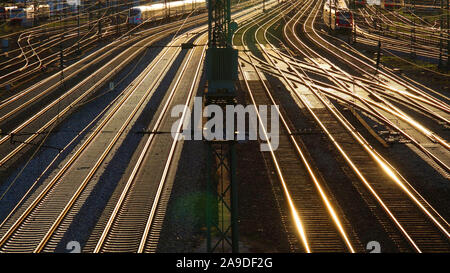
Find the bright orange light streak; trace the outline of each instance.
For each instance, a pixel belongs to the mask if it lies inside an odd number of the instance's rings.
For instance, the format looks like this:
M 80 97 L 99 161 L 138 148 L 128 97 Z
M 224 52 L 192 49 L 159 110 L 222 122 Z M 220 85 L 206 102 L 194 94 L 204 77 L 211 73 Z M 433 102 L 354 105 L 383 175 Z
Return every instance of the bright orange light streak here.
M 291 213 L 294 219 L 294 222 L 300 237 L 307 253 L 311 253 L 311 251 L 303 225 L 301 219 L 297 210 L 293 202 L 285 181 L 277 159 L 274 153 L 273 147 L 267 134 L 266 128 L 263 125 L 263 123 L 255 102 L 253 95 L 250 91 L 249 93 L 254 107 L 258 117 L 258 119 L 268 144 L 269 144 L 270 152 L 283 188 L 283 190 L 287 199 Z M 244 72 L 240 63 L 239 62 L 239 67 L 245 80 L 246 87 L 249 91 L 251 90 L 247 80 Z
M 347 235 L 333 207 L 329 201 L 316 176 L 304 154 L 298 145 L 281 113 L 278 111 L 283 123 L 287 129 L 291 139 L 292 139 L 297 151 L 298 152 L 312 179 L 321 196 L 321 197 L 333 219 L 333 220 L 345 242 L 351 253 L 355 253 L 355 251 L 349 240 Z M 278 66 L 276 66 L 271 58 L 270 59 L 271 54 L 268 54 L 264 46 L 261 47 L 271 63 L 276 67 L 281 75 L 284 75 Z M 255 33 L 254 35 L 257 42 L 261 44 L 257 36 L 258 31 L 262 28 L 262 24 Z M 264 34 L 265 39 L 268 41 L 266 33 L 268 32 L 266 27 Z M 278 52 L 273 45 L 269 43 L 275 52 Z M 269 93 L 269 97 L 274 101 L 271 95 Z M 287 64 L 292 68 L 292 67 L 288 62 Z M 258 75 L 260 73 L 257 71 Z

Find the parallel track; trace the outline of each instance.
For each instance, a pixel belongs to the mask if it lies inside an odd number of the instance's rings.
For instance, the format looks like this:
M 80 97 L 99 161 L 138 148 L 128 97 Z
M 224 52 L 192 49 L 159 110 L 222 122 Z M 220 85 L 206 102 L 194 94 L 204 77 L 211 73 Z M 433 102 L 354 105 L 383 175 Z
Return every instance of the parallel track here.
M 360 244 L 354 234 L 352 234 L 351 228 L 344 218 L 341 211 L 334 202 L 323 180 L 312 162 L 310 157 L 305 151 L 304 145 L 299 138 L 295 136 L 289 120 L 278 110 L 278 114 L 282 123 L 278 140 L 279 144 L 275 150 L 271 142 L 267 142 L 270 146 L 270 157 L 274 165 L 289 207 L 289 211 L 294 220 L 293 227 L 300 239 L 301 251 L 310 252 L 355 252 L 354 244 L 358 245 L 358 251 L 362 250 Z M 249 94 L 259 118 L 259 124 L 267 135 L 267 130 L 264 126 L 257 108 L 258 105 L 276 105 L 271 89 L 253 62 L 251 57 L 247 54 L 248 60 L 253 70 L 244 69 L 240 62 L 239 66 L 243 79 L 242 83 Z M 248 26 L 242 31 L 240 43 L 246 48 L 246 32 L 268 18 L 262 18 Z M 258 80 L 249 77 L 250 73 L 256 76 Z M 278 13 L 280 10 L 273 11 Z
M 329 137 L 333 143 L 340 152 L 373 197 L 386 211 L 404 237 L 416 251 L 447 251 L 450 247 L 449 241 L 448 224 L 436 213 L 432 207 L 412 190 L 407 182 L 382 158 L 377 154 L 335 108 L 313 88 L 309 87 L 316 97 L 316 102 L 321 102 L 324 106 L 323 110 L 309 107 L 308 102 L 304 104 Z M 296 37 L 296 26 L 298 19 L 292 19 L 285 28 L 286 37 L 295 48 L 304 50 L 308 56 L 312 51 Z M 317 13 L 312 11 L 304 24 L 309 26 L 308 20 L 312 23 Z M 298 75 L 305 80 L 305 86 L 311 86 L 307 83 L 307 76 Z M 320 39 L 312 41 L 319 43 Z M 390 180 L 395 183 L 385 183 Z M 299 12 L 298 18 L 302 16 Z
M 79 198 L 86 199 L 85 189 L 93 188 L 91 181 L 117 142 L 121 139 L 127 128 L 146 100 L 154 91 L 177 54 L 179 47 L 172 48 L 168 46 L 159 56 L 130 87 L 125 94 L 77 150 L 51 178 L 48 182 L 43 184 L 42 189 L 37 191 L 1 224 L 2 236 L 0 243 L 1 252 L 35 252 L 46 251 L 45 247 L 54 236 L 59 237 L 64 233 L 54 234 L 66 217 L 74 217 L 72 208 L 79 209 L 82 203 Z M 125 119 L 123 123 L 114 135 L 100 137 L 101 132 L 118 126 L 113 122 L 116 118 Z M 146 88 L 144 94 L 136 93 L 140 83 L 151 74 L 153 78 L 151 88 Z M 100 158 L 84 151 L 90 147 L 95 150 L 103 146 Z M 131 113 L 127 114 L 125 105 L 130 103 L 130 100 L 135 100 L 139 98 L 136 105 L 131 109 Z M 77 183 L 73 183 L 74 178 L 70 179 L 70 175 L 85 177 Z M 79 168 L 87 163 L 94 168 L 87 169 Z M 164 58 L 171 51 L 170 58 Z M 50 250 L 56 245 L 52 243 Z M 179 42 L 177 38 L 172 43 Z

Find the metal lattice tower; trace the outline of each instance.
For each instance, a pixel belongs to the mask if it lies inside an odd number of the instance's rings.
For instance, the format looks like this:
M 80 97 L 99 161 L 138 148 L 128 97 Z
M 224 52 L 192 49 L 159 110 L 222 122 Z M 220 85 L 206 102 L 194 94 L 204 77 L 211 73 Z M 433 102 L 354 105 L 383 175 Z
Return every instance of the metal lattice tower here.
M 232 47 L 231 42 L 231 38 L 232 34 L 230 30 L 229 26 L 231 22 L 231 7 L 230 0 L 208 0 L 208 39 L 208 44 L 209 48 L 219 48 Z
M 207 252 L 238 252 L 237 188 L 236 171 L 235 141 L 212 140 L 205 143 L 208 149 L 207 168 L 206 214 L 207 238 Z M 227 104 L 235 104 L 235 83 L 237 79 L 238 55 L 237 50 L 232 48 L 232 41 L 233 31 L 238 27 L 231 19 L 231 0 L 208 0 L 208 47 L 206 57 L 206 66 L 208 89 L 205 95 L 205 103 L 220 105 L 223 110 Z

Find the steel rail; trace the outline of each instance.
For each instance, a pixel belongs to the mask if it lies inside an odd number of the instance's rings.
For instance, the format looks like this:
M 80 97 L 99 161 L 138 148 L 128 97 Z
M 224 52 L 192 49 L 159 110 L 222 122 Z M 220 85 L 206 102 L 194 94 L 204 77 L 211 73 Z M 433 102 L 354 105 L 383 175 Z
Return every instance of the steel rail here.
M 321 196 L 322 200 L 326 206 L 328 211 L 349 251 L 353 253 L 355 252 L 354 248 L 351 243 L 337 214 L 331 203 L 324 190 L 324 186 L 321 184 L 305 156 L 305 153 L 301 150 L 300 146 L 295 139 L 284 118 L 282 118 L 285 127 L 289 133 L 291 141 L 293 142 L 296 149 L 303 163 L 307 169 L 310 175 L 313 182 Z M 258 38 L 258 32 L 264 28 L 264 35 L 265 39 L 269 44 L 269 40 L 267 37 L 267 32 L 271 25 L 275 24 L 279 18 L 275 17 L 265 23 L 261 24 L 255 32 L 254 36 L 255 40 L 260 46 L 267 56 L 269 54 L 265 48 L 263 44 Z M 270 91 L 265 84 L 265 89 L 269 96 L 273 104 L 275 104 L 273 97 L 270 93 Z M 270 58 L 269 60 L 273 67 L 277 67 L 275 63 Z M 280 69 L 278 70 L 282 75 L 283 73 Z M 285 14 L 285 11 L 280 12 Z M 278 111 L 280 116 L 282 114 Z
M 111 119 L 115 114 L 130 97 L 147 75 L 155 69 L 169 51 L 168 46 L 163 53 L 156 60 L 153 65 L 147 68 L 145 72 L 141 74 L 137 81 L 134 83 L 126 94 L 103 120 L 100 124 L 81 146 L 50 181 L 45 188 L 31 204 L 27 208 L 8 230 L 0 240 L 0 247 L 4 245 L 6 242 L 27 218 L 38 206 L 47 194 L 51 191 L 58 181 L 88 146 L 97 136 L 102 129 Z M 114 145 L 122 134 L 145 100 L 154 88 L 151 88 L 147 90 L 126 120 L 110 142 L 107 147 L 96 161 L 93 167 L 72 196 L 69 201 L 57 217 L 34 251 L 39 253 L 43 248 L 51 236 L 75 202 L 111 150 Z M 174 54 L 163 69 L 159 71 L 159 75 L 153 84 L 158 83 L 165 71 L 166 71 L 177 54 Z M 6 220 L 1 224 L 6 223 Z
M 390 171 L 389 172 L 390 167 L 388 163 L 387 163 L 374 151 L 371 148 L 359 134 L 353 129 L 351 129 L 351 126 L 344 122 L 342 123 L 354 137 L 358 140 L 374 159 L 382 166 L 385 171 L 387 171 L 394 180 L 408 195 L 416 204 L 432 221 L 448 238 L 448 232 L 423 206 L 411 193 L 404 185 L 396 175 Z M 317 94 L 316 97 L 320 99 L 335 116 L 339 118 L 339 113 L 334 110 L 325 102 L 321 96 Z M 395 219 L 391 213 L 389 213 L 397 224 L 397 226 L 402 230 L 404 230 L 401 226 Z M 416 250 L 420 251 L 412 240 L 409 240 L 416 249 Z M 409 236 L 405 231 L 404 234 L 407 238 L 411 238 Z M 377 197 L 381 203 L 382 202 L 381 198 Z M 338 143 L 334 141 L 335 146 Z M 309 17 L 314 13 L 310 13 Z M 343 121 L 343 118 L 338 119 Z M 367 182 L 367 186 L 371 187 L 370 186 Z M 313 92 L 314 90 L 312 87 L 311 89 Z M 388 206 L 383 205 L 384 208 Z M 372 192 L 376 195 L 375 191 Z M 348 159 L 350 164 L 349 157 Z M 294 28 L 291 29 L 294 30 Z

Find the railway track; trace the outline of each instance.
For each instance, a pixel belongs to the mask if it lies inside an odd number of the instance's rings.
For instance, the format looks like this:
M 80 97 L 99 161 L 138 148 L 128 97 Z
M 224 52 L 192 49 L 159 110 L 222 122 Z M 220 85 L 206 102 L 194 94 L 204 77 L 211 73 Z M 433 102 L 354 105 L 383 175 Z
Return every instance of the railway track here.
M 120 144 L 129 132 L 131 126 L 154 93 L 181 50 L 181 45 L 191 40 L 191 36 L 183 35 L 173 39 L 170 43 L 133 83 L 128 87 L 115 103 L 105 114 L 70 155 L 62 161 L 56 169 L 42 181 L 36 190 L 28 192 L 29 196 L 24 197 L 8 216 L 0 225 L 0 252 L 53 252 L 73 219 L 86 200 Z M 189 103 L 198 82 L 202 61 L 204 56 L 206 35 L 202 35 L 198 42 L 202 44 L 189 51 L 183 66 L 173 84 L 169 97 L 158 118 L 156 128 L 165 129 L 175 119 L 167 116 L 169 106 L 179 102 L 183 99 L 182 92 L 186 87 L 190 86 L 186 104 Z M 177 141 L 167 142 L 173 138 L 168 134 L 159 136 L 151 135 L 150 153 L 156 153 L 167 144 L 172 143 L 167 162 L 156 160 L 163 171 L 161 182 L 165 181 Z M 146 233 L 149 242 L 143 245 L 139 251 L 153 251 L 156 246 L 154 241 L 159 227 L 147 226 Z M 153 217 L 149 223 L 157 226 L 162 224 L 161 219 L 164 213 L 164 206 L 154 205 Z M 140 180 L 147 177 L 148 168 L 142 168 L 134 177 L 138 181 L 130 187 L 130 193 L 135 194 L 134 187 L 141 188 Z M 167 203 L 167 196 L 161 192 L 165 186 L 151 185 L 156 192 L 155 203 Z M 133 222 L 123 222 L 122 218 L 133 217 L 132 214 L 123 216 L 119 212 L 116 223 L 135 226 Z M 153 43 L 155 38 L 172 33 L 170 29 L 163 33 L 158 33 L 153 39 L 147 39 L 146 43 Z M 238 17 L 249 18 L 249 14 L 242 11 Z M 112 225 L 113 232 L 107 235 L 114 236 L 116 226 Z M 204 25 L 202 29 L 192 30 L 196 33 L 204 31 Z M 106 241 L 118 239 L 109 236 Z M 125 198 L 125 207 L 130 199 Z M 140 200 L 134 196 L 132 202 Z M 189 74 L 195 68 L 195 75 Z M 143 157 L 147 153 L 145 149 L 142 153 Z M 86 168 L 86 164 L 93 167 Z M 151 156 L 150 161 L 155 160 Z M 141 167 L 136 166 L 136 170 Z
M 179 45 L 175 47 L 167 47 L 137 79 L 128 89 L 124 95 L 94 130 L 69 158 L 59 168 L 43 182 L 41 187 L 37 190 L 19 207 L 1 224 L 2 236 L 0 240 L 0 248 L 2 252 L 31 252 L 52 251 L 67 227 L 66 222 L 72 218 L 95 185 L 95 181 L 101 173 L 105 160 L 110 159 L 113 149 L 123 138 L 145 103 L 155 91 L 165 74 L 180 51 L 180 47 L 183 37 L 172 41 L 171 45 Z M 93 168 L 83 168 L 89 163 Z M 97 151 L 102 151 L 99 155 Z
M 19 125 L 13 126 L 9 133 L 0 139 L 0 149 L 3 156 L 0 160 L 0 165 L 5 168 L 14 162 L 22 152 L 30 148 L 28 143 L 33 143 L 42 138 L 52 125 L 60 121 L 71 112 L 91 95 L 99 88 L 105 84 L 124 67 L 138 56 L 150 45 L 166 37 L 179 31 L 181 24 L 175 24 L 167 27 L 158 28 L 149 32 L 149 36 L 136 42 L 135 46 L 121 52 L 103 65 L 93 73 L 75 85 L 67 91 L 31 116 L 26 119 Z M 0 108 L 4 115 L 0 118 L 3 125 L 10 121 L 14 121 L 14 117 L 21 112 L 30 107 L 30 104 L 39 102 L 45 96 L 56 90 L 60 87 L 60 83 L 53 83 L 49 80 L 44 80 L 40 88 L 33 87 L 2 103 Z M 88 64 L 81 62 L 76 66 L 70 68 L 73 76 L 82 71 L 91 65 L 101 61 L 106 56 L 102 55 L 91 57 Z M 194 20 L 190 23 L 183 27 L 191 27 L 199 22 Z M 114 46 L 111 46 L 109 54 L 115 53 Z M 53 76 L 53 80 L 57 81 L 58 75 Z M 45 87 L 44 92 L 39 92 L 40 89 Z M 32 135 L 27 132 L 34 132 Z M 14 137 L 14 141 L 10 140 Z
M 396 226 L 414 251 L 447 251 L 450 246 L 449 242 L 448 223 L 424 200 L 418 195 L 402 177 L 369 145 L 333 106 L 333 105 L 309 84 L 307 75 L 297 72 L 300 78 L 305 79 L 305 86 L 314 93 L 314 102 L 307 102 L 300 98 L 308 110 L 330 139 L 357 176 L 379 205 L 384 208 L 392 221 L 391 225 Z M 306 29 L 313 29 L 313 24 L 318 12 L 319 5 L 309 2 L 311 10 L 307 9 L 290 20 L 285 28 L 285 37 L 293 47 L 304 55 L 324 59 L 324 57 L 312 50 L 297 37 L 296 27 L 301 17 L 307 17 L 303 25 L 307 37 L 317 44 L 324 42 L 313 36 Z M 341 89 L 343 83 L 336 82 Z M 385 183 L 391 180 L 395 183 Z M 316 105 L 314 108 L 308 105 Z M 323 105 L 323 107 L 317 107 L 317 105 Z M 308 16 L 305 11 L 309 11 Z
M 174 159 L 178 141 L 178 136 L 182 133 L 183 123 L 178 124 L 176 131 L 175 139 L 167 134 L 159 134 L 155 132 L 169 132 L 177 118 L 169 116 L 169 106 L 184 105 L 184 110 L 181 116 L 181 120 L 185 120 L 186 110 L 190 108 L 199 83 L 206 48 L 207 34 L 202 34 L 193 42 L 197 45 L 185 58 L 180 70 L 169 89 L 168 97 L 165 103 L 161 106 L 161 111 L 158 117 L 147 130 L 151 133 L 144 143 L 143 149 L 136 154 L 136 161 L 122 180 L 124 186 L 111 198 L 109 206 L 105 210 L 103 220 L 98 223 L 83 251 L 88 252 L 156 252 L 160 232 L 167 204 L 170 195 L 171 181 L 169 177 L 169 172 Z M 241 18 L 236 18 L 238 22 L 253 15 L 247 14 Z M 198 33 L 203 31 L 193 31 Z
M 372 23 L 374 18 L 384 25 L 379 27 L 386 28 L 387 25 L 390 28 L 395 28 L 397 32 L 401 32 L 410 36 L 413 31 L 416 36 L 418 43 L 422 43 L 431 45 L 438 46 L 440 40 L 447 42 L 448 38 L 448 34 L 444 32 L 440 33 L 439 29 L 421 25 L 406 18 L 402 16 L 399 17 L 398 13 L 386 10 L 386 12 L 380 12 L 375 8 L 370 6 L 366 6 L 362 13 L 372 19 Z
M 17 126 L 0 140 L 0 166 L 6 168 L 18 160 L 30 144 L 46 138 L 60 122 L 151 45 L 171 35 L 175 36 L 131 84 L 125 89 L 83 129 L 83 139 L 57 166 L 49 166 L 18 203 L 0 225 L 0 252 L 55 252 L 89 198 L 125 140 L 156 94 L 171 69 L 178 69 L 169 87 L 160 98 L 137 150 L 111 197 L 84 248 L 83 252 L 156 252 L 172 185 L 172 176 L 182 144 L 176 138 L 182 134 L 183 122 L 177 125 L 175 138 L 169 133 L 178 117 L 171 117 L 171 110 L 176 105 L 184 105 L 181 120 L 185 118 L 200 84 L 207 39 L 205 24 L 181 35 L 177 35 L 181 27 L 194 27 L 205 18 L 200 16 L 186 24 L 173 24 L 143 32 L 149 36 L 127 40 L 121 40 L 66 69 L 74 80 L 83 69 L 105 63 L 96 72 L 75 85 Z M 239 50 L 240 87 L 248 94 L 258 118 L 257 123 L 267 140 L 269 128 L 257 108 L 261 105 L 279 105 L 279 92 L 288 92 L 309 124 L 314 124 L 336 155 L 337 162 L 355 189 L 351 198 L 364 200 L 371 214 L 399 251 L 410 252 L 450 252 L 450 226 L 446 219 L 370 144 L 339 109 L 338 101 L 370 114 L 390 129 L 398 131 L 426 156 L 434 161 L 444 173 L 450 170 L 446 156 L 450 150 L 447 140 L 429 129 L 396 106 L 399 102 L 438 123 L 448 124 L 450 109 L 445 95 L 435 96 L 431 90 L 419 87 L 414 82 L 397 77 L 387 70 L 375 68 L 369 60 L 348 46 L 347 51 L 322 38 L 315 28 L 320 9 L 320 1 L 306 0 L 294 3 L 283 3 L 275 7 L 274 0 L 266 4 L 267 13 L 243 11 L 235 18 L 241 25 L 234 37 L 233 43 Z M 281 123 L 277 147 L 268 139 L 269 152 L 262 154 L 280 183 L 286 205 L 287 225 L 295 235 L 293 252 L 364 252 L 360 223 L 355 222 L 341 196 L 315 161 L 317 151 L 309 151 L 288 108 L 275 107 Z M 7 124 L 24 111 L 58 88 L 59 84 L 47 79 L 0 103 L 0 124 Z M 29 62 L 42 62 L 30 36 L 25 36 L 29 55 L 23 55 L 27 68 Z M 134 45 L 108 60 L 116 46 Z M 269 74 L 285 87 L 273 88 L 272 81 L 265 77 Z M 49 93 L 37 93 L 37 89 L 49 86 Z M 194 43 L 193 49 L 182 49 L 184 43 Z M 270 30 L 284 23 L 279 34 Z M 427 145 L 431 140 L 435 144 L 431 150 Z M 182 56 L 179 67 L 175 62 Z M 394 118 L 401 120 L 399 124 L 393 122 Z
M 179 105 L 185 105 L 181 118 L 183 120 L 197 90 L 206 47 L 207 36 L 203 33 L 193 42 L 198 46 L 188 52 L 177 76 L 169 89 L 166 102 L 161 106 L 161 111 L 158 117 L 149 128 L 150 134 L 145 142 L 144 148 L 138 153 L 138 158 L 129 175 L 124 176 L 126 183 L 122 191 L 112 203 L 114 207 L 106 223 L 102 223 L 101 233 L 94 232 L 91 236 L 92 242 L 95 242 L 95 248 L 91 250 L 89 243 L 83 251 L 104 252 L 155 252 L 157 247 L 159 235 L 162 225 L 167 204 L 170 194 L 171 182 L 168 178 L 171 167 L 174 161 L 175 154 L 179 141 L 168 134 L 159 134 L 155 132 L 166 132 L 171 131 L 171 126 L 178 119 L 170 116 L 170 106 Z M 183 124 L 179 123 L 177 130 L 177 138 L 180 134 Z
M 283 78 L 291 90 L 308 110 L 313 118 L 326 133 L 330 140 L 341 154 L 343 158 L 353 171 L 360 185 L 355 185 L 361 193 L 365 192 L 363 197 L 371 207 L 379 206 L 389 218 L 378 217 L 399 249 L 419 251 L 447 251 L 449 247 L 448 224 L 409 184 L 367 143 L 323 95 L 313 91 L 312 97 L 297 91 L 298 81 L 292 79 L 292 75 L 286 76 L 286 71 L 292 72 L 299 68 L 293 66 L 290 60 L 286 62 L 286 57 L 280 54 L 276 59 L 273 52 L 277 52 L 275 45 L 267 48 L 267 41 L 266 32 L 264 32 L 265 41 L 259 41 L 256 33 L 253 40 L 262 50 L 266 59 L 262 60 L 250 55 L 247 63 L 256 67 L 256 65 L 250 60 L 255 59 L 260 67 L 265 61 L 274 70 L 278 70 L 277 76 Z M 314 91 L 316 87 L 309 83 L 314 81 L 307 74 L 301 75 L 297 72 L 297 77 L 303 81 L 303 85 Z M 261 84 L 249 83 L 247 78 L 246 87 L 250 90 L 260 90 L 254 92 L 261 94 Z M 292 35 L 295 36 L 296 22 L 293 17 L 288 23 L 295 24 L 291 27 Z M 334 69 L 334 73 L 342 76 L 349 75 L 338 69 Z M 284 60 L 287 68 L 283 69 L 280 60 Z M 307 56 L 311 54 L 315 57 L 311 50 L 305 50 Z M 299 232 L 304 243 L 306 236 Z M 323 70 L 330 76 L 332 70 Z M 391 184 L 386 184 L 386 180 L 396 182 Z M 307 46 L 303 45 L 297 45 L 297 49 Z M 337 82 L 339 87 L 343 86 L 342 82 Z M 241 72 L 245 75 L 255 75 L 249 73 Z M 336 75 L 332 75 L 330 78 L 336 79 Z M 303 14 L 309 10 L 304 8 Z M 375 216 L 381 211 L 374 212 Z
M 207 16 L 203 14 L 192 17 L 189 21 L 185 20 L 166 24 L 137 33 L 136 37 L 129 39 L 119 39 L 105 47 L 89 55 L 85 58 L 64 69 L 63 74 L 57 73 L 46 79 L 0 102 L 0 126 L 4 135 L 0 140 L 0 153 L 3 157 L 0 161 L 0 167 L 6 169 L 19 159 L 22 153 L 29 150 L 33 143 L 37 143 L 48 131 L 51 125 L 62 120 L 91 96 L 102 86 L 106 84 L 123 68 L 140 54 L 145 51 L 147 47 L 169 35 L 205 22 Z M 237 6 L 233 10 L 237 10 L 250 7 L 256 3 L 250 1 Z M 95 71 L 81 79 L 89 69 Z M 54 101 L 50 98 L 57 95 L 59 96 Z M 43 101 L 47 105 L 44 107 L 40 106 Z
M 444 101 L 432 96 L 428 92 L 435 94 L 436 92 L 422 86 L 418 88 L 408 79 L 401 78 L 395 75 L 387 69 L 376 69 L 371 60 L 366 57 L 352 48 L 348 44 L 334 44 L 322 38 L 318 33 L 314 27 L 314 20 L 311 20 L 309 25 L 304 24 L 304 32 L 308 39 L 313 42 L 314 50 L 308 48 L 308 53 L 315 54 L 314 51 L 320 52 L 319 57 L 328 66 L 332 67 L 331 71 L 337 71 L 346 76 L 352 85 L 362 89 L 363 96 L 367 98 L 367 96 L 374 98 L 374 101 L 381 102 L 387 107 L 376 104 L 376 109 L 371 108 L 373 112 L 392 128 L 394 128 L 413 143 L 417 147 L 440 166 L 445 172 L 449 172 L 449 163 L 445 155 L 448 150 L 448 143 L 437 134 L 428 129 L 422 124 L 418 123 L 415 119 L 394 105 L 388 100 L 380 96 L 380 90 L 371 86 L 365 86 L 358 83 L 358 81 L 353 79 L 353 75 L 364 77 L 373 81 L 374 85 L 383 88 L 391 89 L 393 95 L 397 98 L 410 102 L 421 101 L 422 106 L 424 106 L 423 102 L 427 101 L 427 112 L 437 112 L 444 125 L 448 120 L 449 106 L 444 102 L 447 98 L 443 95 Z M 335 81 L 341 89 L 347 91 L 347 93 L 359 93 L 360 89 L 352 90 L 349 84 L 345 85 Z M 432 143 L 438 143 L 442 151 L 434 152 L 426 147 Z M 334 59 L 341 65 L 347 69 L 345 70 L 333 64 L 329 60 Z M 413 136 L 406 132 L 411 129 L 416 130 L 418 133 Z M 419 115 L 423 114 L 423 109 L 419 108 L 413 108 Z M 400 119 L 406 123 L 394 124 L 393 119 Z M 315 17 L 319 14 L 319 9 L 316 9 Z M 305 29 L 308 28 L 313 31 L 309 32 Z M 401 94 L 409 94 L 405 97 Z M 313 41 L 318 41 L 315 45 Z
M 377 42 L 381 41 L 384 48 L 410 54 L 414 54 L 435 59 L 439 59 L 439 57 L 446 58 L 446 51 L 439 51 L 439 44 L 441 40 L 446 44 L 448 37 L 441 37 L 436 30 L 427 29 L 423 29 L 419 26 L 412 26 L 393 22 L 382 14 L 376 13 L 372 8 L 367 8 L 365 9 L 359 9 L 359 13 L 363 18 L 356 27 L 357 36 L 356 41 L 373 46 L 377 46 Z
M 294 220 L 292 225 L 299 239 L 301 247 L 295 251 L 314 252 L 350 252 L 361 251 L 362 247 L 342 213 L 328 191 L 322 178 L 305 150 L 305 146 L 293 132 L 295 131 L 287 118 L 278 109 L 278 114 L 282 122 L 278 142 L 278 146 L 275 150 L 270 142 L 270 155 L 266 156 L 272 161 L 289 207 L 289 213 Z M 239 67 L 242 77 L 241 83 L 249 94 L 259 118 L 259 126 L 262 126 L 265 133 L 268 131 L 261 119 L 257 106 L 262 105 L 276 105 L 272 92 L 267 80 L 265 80 L 253 62 L 251 57 L 247 55 L 247 66 L 240 63 Z M 234 43 L 241 45 L 243 51 L 248 51 L 246 36 L 250 29 L 255 28 L 262 22 L 267 21 L 268 15 L 242 28 L 242 34 L 235 34 L 235 40 L 242 39 Z M 282 8 L 276 10 L 272 13 L 281 12 Z M 294 7 L 283 7 L 286 11 Z
M 143 39 L 147 36 L 160 32 L 165 31 L 170 28 L 176 28 L 185 29 L 201 23 L 207 18 L 205 14 L 193 16 L 189 18 L 189 22 L 181 21 L 171 22 L 142 31 L 135 33 L 131 33 L 132 29 L 113 42 L 87 56 L 79 61 L 63 69 L 61 73 L 56 73 L 49 77 L 23 90 L 18 93 L 6 98 L 0 102 L 0 124 L 4 132 L 10 131 L 8 126 L 5 122 L 15 117 L 15 124 L 19 120 L 16 115 L 28 106 L 35 104 L 53 92 L 64 84 L 65 87 L 70 86 L 70 83 L 73 79 L 89 70 L 100 69 L 105 62 L 122 52 L 122 48 L 129 47 Z M 254 1 L 248 1 L 235 7 L 234 10 L 238 10 L 252 5 Z M 53 55 L 44 59 L 52 58 L 53 63 L 59 59 Z
M 26 45 L 21 45 L 23 38 L 19 37 L 18 43 L 21 53 L 20 55 L 7 61 L 2 67 L 0 79 L 0 88 L 16 89 L 33 80 L 45 71 L 60 62 L 61 56 L 60 50 L 62 50 L 63 57 L 66 62 L 72 57 L 76 57 L 77 53 L 88 50 L 94 48 L 99 41 L 113 37 L 117 35 L 116 26 L 105 26 L 100 34 L 95 26 L 80 34 L 80 40 L 78 40 L 78 36 L 76 32 L 72 33 L 75 29 L 62 32 L 52 38 L 50 36 L 48 41 L 38 45 L 34 45 L 30 40 L 36 34 L 32 33 L 27 33 L 26 40 Z M 126 24 L 121 24 L 122 31 L 126 31 Z
M 17 88 L 19 84 L 22 85 L 28 81 L 31 75 L 41 72 L 41 68 L 46 67 L 50 67 L 58 61 L 60 56 L 60 45 L 71 45 L 63 49 L 65 58 L 70 57 L 76 57 L 79 48 L 86 51 L 94 47 L 100 41 L 111 38 L 120 33 L 129 33 L 127 22 L 118 25 L 112 22 L 112 18 L 117 19 L 117 16 L 122 15 L 128 11 L 121 11 L 117 13 L 108 14 L 109 8 L 98 10 L 98 12 L 103 11 L 100 18 L 84 23 L 79 26 L 66 25 L 67 18 L 59 22 L 65 26 L 55 27 L 50 30 L 46 30 L 47 24 L 18 33 L 17 43 L 18 48 L 2 54 L 0 56 L 9 56 L 6 60 L 0 63 L 0 88 L 6 87 L 10 88 L 13 86 Z M 232 9 L 239 9 L 251 5 L 255 1 L 247 1 L 237 5 Z M 78 40 L 78 35 L 77 31 L 80 31 L 80 40 Z M 14 38 L 9 35 L 1 38 Z M 22 40 L 26 40 L 25 44 L 22 46 Z M 145 22 L 140 26 L 145 25 L 151 22 Z M 30 39 L 36 40 L 30 43 Z M 34 60 L 41 56 L 40 60 Z M 118 6 L 123 6 L 128 4 L 122 4 Z M 27 81 L 22 80 L 27 78 Z

